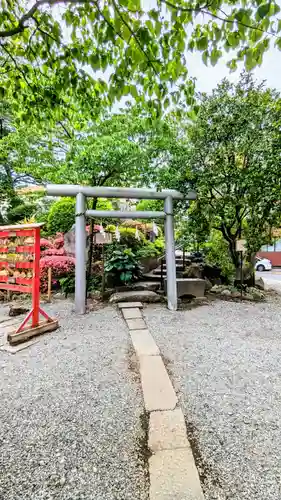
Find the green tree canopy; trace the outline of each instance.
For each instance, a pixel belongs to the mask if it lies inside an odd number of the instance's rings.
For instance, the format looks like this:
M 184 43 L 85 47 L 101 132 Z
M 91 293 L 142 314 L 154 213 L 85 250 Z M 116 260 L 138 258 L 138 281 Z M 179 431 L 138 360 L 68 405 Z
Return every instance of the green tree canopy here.
M 190 167 L 198 196 L 190 211 L 190 223 L 202 240 L 213 229 L 220 231 L 228 244 L 233 263 L 238 267 L 238 258 L 235 247 L 237 238 L 241 237 L 246 238 L 250 255 L 258 251 L 269 228 L 280 220 L 281 210 L 281 188 L 280 165 L 281 146 L 280 125 L 280 113 L 281 99 L 277 92 L 265 88 L 264 84 L 256 85 L 250 75 L 243 75 L 238 84 L 234 85 L 225 80 L 216 88 L 210 96 L 203 96 L 196 122 L 190 130 L 191 151 Z M 182 189 L 190 184 L 190 169 L 182 182 Z
M 188 105 L 193 104 L 193 82 L 187 79 L 186 52 L 196 50 L 201 52 L 204 63 L 214 65 L 226 50 L 234 50 L 235 54 L 230 58 L 229 65 L 231 69 L 236 69 L 237 60 L 242 60 L 248 69 L 261 64 L 264 52 L 269 46 L 271 40 L 281 47 L 281 22 L 278 18 L 280 8 L 276 0 L 242 0 L 191 1 L 183 0 L 159 0 L 151 7 L 141 0 L 36 0 L 28 2 L 17 0 L 2 0 L 0 16 L 0 41 L 1 93 L 18 96 L 19 105 L 30 104 L 29 113 L 38 114 L 39 110 L 53 107 L 55 114 L 62 106 L 67 108 L 72 105 L 73 96 L 94 111 L 100 104 L 109 105 L 123 96 L 130 95 L 137 101 L 145 103 L 151 112 L 159 113 L 162 106 L 165 110 L 172 100 L 176 105 L 183 94 Z

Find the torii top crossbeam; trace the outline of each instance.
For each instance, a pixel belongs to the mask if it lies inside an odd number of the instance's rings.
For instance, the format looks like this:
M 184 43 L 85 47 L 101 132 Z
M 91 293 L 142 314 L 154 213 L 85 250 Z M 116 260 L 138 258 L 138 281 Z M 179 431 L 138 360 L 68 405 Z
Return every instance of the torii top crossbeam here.
M 195 191 L 191 191 L 186 195 L 184 195 L 178 191 L 174 190 L 163 190 L 159 191 L 155 189 L 139 188 L 130 188 L 108 187 L 92 187 L 77 185 L 69 185 L 51 184 L 46 186 L 47 195 L 54 196 L 75 196 L 80 193 L 87 197 L 115 198 L 136 199 L 165 199 L 169 196 L 177 200 L 185 199 L 192 200 L 196 199 L 196 195 Z

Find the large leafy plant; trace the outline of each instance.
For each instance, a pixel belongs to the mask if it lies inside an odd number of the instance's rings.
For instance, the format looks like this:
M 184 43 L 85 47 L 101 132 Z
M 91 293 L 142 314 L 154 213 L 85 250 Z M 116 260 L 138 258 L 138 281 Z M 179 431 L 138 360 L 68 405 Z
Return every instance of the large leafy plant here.
M 131 249 L 118 249 L 114 250 L 111 256 L 105 266 L 105 272 L 109 273 L 114 274 L 115 282 L 117 284 L 126 284 L 130 283 L 134 281 L 139 277 L 141 273 L 141 269 L 138 263 L 137 259 L 135 255 Z

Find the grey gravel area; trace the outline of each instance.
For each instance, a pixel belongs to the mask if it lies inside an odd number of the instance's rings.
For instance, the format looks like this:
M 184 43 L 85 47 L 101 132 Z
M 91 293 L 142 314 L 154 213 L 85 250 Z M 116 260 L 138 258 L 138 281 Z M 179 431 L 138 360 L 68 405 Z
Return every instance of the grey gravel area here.
M 211 304 L 187 311 L 170 312 L 162 306 L 150 306 L 144 310 L 146 319 L 157 343 L 166 359 L 167 365 L 184 411 L 203 485 L 206 500 L 280 500 L 281 496 L 281 365 L 280 361 L 281 333 L 280 324 L 281 306 L 280 299 L 272 303 L 254 304 L 216 301 Z
M 140 385 L 131 365 L 130 356 L 131 345 L 125 323 L 115 309 L 108 307 L 82 317 L 74 316 L 71 302 L 63 301 L 43 308 L 59 318 L 61 329 L 41 337 L 38 343 L 14 355 L 0 352 L 0 500 L 148 500 L 148 486 L 146 465 L 143 455 L 143 441 L 145 437 L 141 424 L 144 409 Z

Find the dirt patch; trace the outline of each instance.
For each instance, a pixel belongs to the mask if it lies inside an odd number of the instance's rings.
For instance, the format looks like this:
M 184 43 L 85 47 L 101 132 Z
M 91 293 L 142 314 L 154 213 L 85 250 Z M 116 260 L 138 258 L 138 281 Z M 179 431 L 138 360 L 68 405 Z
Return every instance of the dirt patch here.
M 140 384 L 141 380 L 140 378 L 140 374 L 139 363 L 137 357 L 133 348 L 131 345 L 128 349 L 127 356 L 127 360 L 128 368 L 129 370 L 132 375 L 134 381 Z
M 185 416 L 185 420 L 187 435 L 193 454 L 200 480 L 203 490 L 208 489 L 209 490 L 211 486 L 216 488 L 216 492 L 219 489 L 222 493 L 222 499 L 223 497 L 223 490 L 220 481 L 215 472 L 212 468 L 207 462 L 203 456 L 201 452 L 200 447 L 197 436 L 198 432 L 195 426 Z
M 147 487 L 147 493 L 149 494 L 150 481 L 149 468 L 149 460 L 152 454 L 148 446 L 149 421 L 149 412 L 144 412 L 139 417 L 140 421 L 141 431 L 140 435 L 137 440 L 136 445 L 136 450 L 139 461 L 143 469 L 144 474 Z

